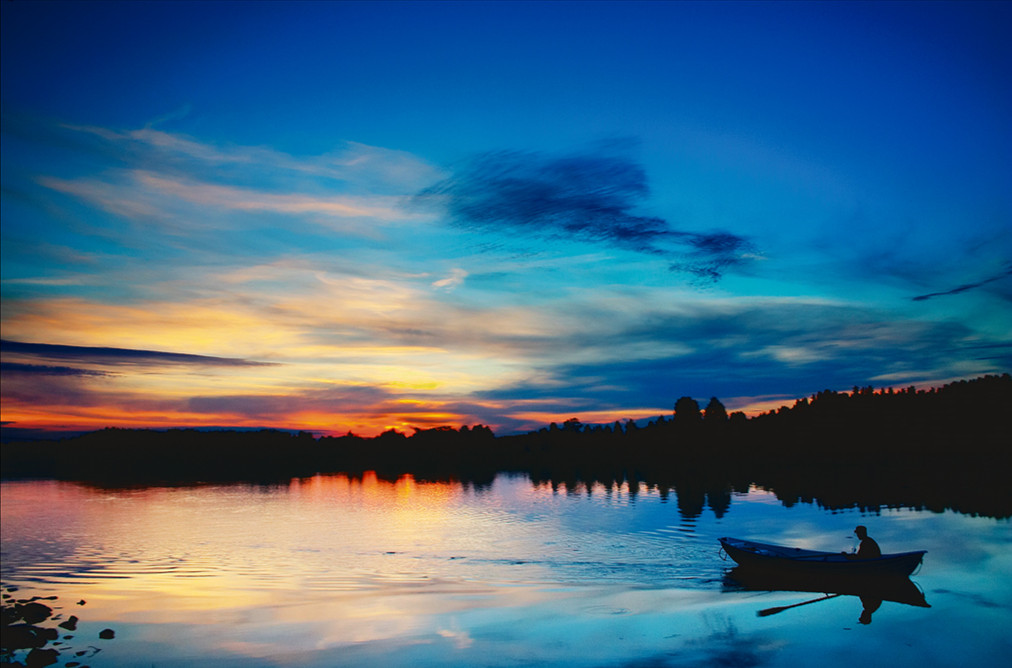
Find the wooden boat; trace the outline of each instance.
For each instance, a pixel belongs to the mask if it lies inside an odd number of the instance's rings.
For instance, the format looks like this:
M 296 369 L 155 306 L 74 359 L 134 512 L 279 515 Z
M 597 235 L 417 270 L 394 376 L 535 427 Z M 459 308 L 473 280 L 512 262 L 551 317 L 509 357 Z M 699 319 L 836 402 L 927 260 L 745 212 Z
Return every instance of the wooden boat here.
M 829 575 L 894 576 L 909 576 L 922 562 L 924 551 L 887 554 L 871 559 L 856 559 L 843 553 L 825 552 L 762 543 L 746 540 L 725 537 L 719 539 L 725 553 L 742 567 L 802 574 Z

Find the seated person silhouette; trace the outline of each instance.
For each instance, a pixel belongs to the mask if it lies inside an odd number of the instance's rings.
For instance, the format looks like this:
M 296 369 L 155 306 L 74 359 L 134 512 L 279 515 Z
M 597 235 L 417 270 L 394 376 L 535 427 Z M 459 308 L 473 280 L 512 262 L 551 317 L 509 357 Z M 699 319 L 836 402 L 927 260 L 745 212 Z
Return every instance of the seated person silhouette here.
M 881 557 L 881 551 L 875 540 L 868 536 L 866 526 L 860 525 L 855 528 L 854 532 L 860 540 L 860 543 L 856 554 L 848 554 L 847 559 L 872 559 Z

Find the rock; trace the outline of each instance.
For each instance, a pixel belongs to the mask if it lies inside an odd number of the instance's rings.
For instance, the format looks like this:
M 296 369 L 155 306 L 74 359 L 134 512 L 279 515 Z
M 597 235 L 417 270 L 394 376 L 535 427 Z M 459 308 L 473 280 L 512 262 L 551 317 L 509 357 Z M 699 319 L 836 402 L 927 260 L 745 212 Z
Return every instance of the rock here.
M 99 634 L 100 639 L 112 639 L 116 636 L 114 630 L 110 629 L 103 629 Z
M 55 629 L 48 629 L 25 624 L 14 624 L 4 628 L 2 644 L 4 650 L 12 650 L 34 648 L 42 648 L 48 641 L 57 639 L 58 635 Z
M 51 665 L 57 662 L 59 658 L 59 652 L 54 649 L 41 649 L 37 648 L 30 651 L 26 658 L 26 666 L 29 668 L 40 668 Z
M 67 620 L 59 624 L 58 626 L 67 630 L 71 631 L 75 631 L 78 620 L 77 616 L 71 615 Z
M 28 624 L 37 624 L 49 618 L 52 614 L 52 609 L 44 604 L 33 602 L 29 602 L 23 605 L 14 606 L 15 614 Z
M 2 647 L 4 651 L 38 647 L 45 643 L 39 641 L 34 632 L 34 627 L 21 624 L 15 625 L 5 625 L 3 629 Z
M 13 606 L 6 607 L 5 605 L 0 612 L 0 623 L 5 627 L 15 623 L 20 620 L 15 610 Z

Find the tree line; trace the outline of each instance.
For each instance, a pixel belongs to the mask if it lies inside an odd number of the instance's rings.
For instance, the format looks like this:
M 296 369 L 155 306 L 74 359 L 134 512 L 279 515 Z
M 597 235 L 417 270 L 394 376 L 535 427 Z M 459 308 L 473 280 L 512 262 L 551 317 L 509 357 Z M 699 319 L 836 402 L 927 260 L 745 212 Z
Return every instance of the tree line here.
M 525 434 L 496 437 L 487 425 L 417 429 L 411 436 L 392 430 L 371 438 L 353 435 L 318 438 L 307 432 L 104 429 L 64 441 L 6 444 L 1 448 L 4 477 L 55 477 L 125 485 L 176 482 L 247 480 L 268 482 L 321 473 L 359 473 L 370 470 L 390 479 L 409 472 L 419 479 L 450 479 L 488 485 L 498 472 L 519 472 L 538 482 L 568 489 L 635 482 L 678 493 L 680 506 L 688 516 L 705 500 L 713 509 L 730 502 L 730 493 L 757 485 L 774 490 L 783 502 L 816 501 L 831 508 L 901 506 L 956 510 L 999 517 L 1012 517 L 1012 494 L 1006 478 L 1012 459 L 1009 419 L 1012 414 L 1012 376 L 1003 373 L 929 389 L 856 387 L 850 392 L 825 391 L 751 418 L 740 412 L 729 413 L 717 397 L 702 406 L 690 396 L 676 400 L 671 414 L 643 423 L 627 420 L 605 425 L 585 425 L 575 418 Z

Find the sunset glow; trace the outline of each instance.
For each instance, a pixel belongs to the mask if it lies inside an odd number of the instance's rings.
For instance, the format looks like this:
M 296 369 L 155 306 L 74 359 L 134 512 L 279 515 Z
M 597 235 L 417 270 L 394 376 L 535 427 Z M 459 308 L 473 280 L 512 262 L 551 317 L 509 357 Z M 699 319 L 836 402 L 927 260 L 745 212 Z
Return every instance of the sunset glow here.
M 825 389 L 924 385 L 1012 370 L 1012 101 L 1009 3 L 123 3 L 3 2 L 2 247 L 2 419 L 5 439 L 117 427 L 275 427 L 330 435 L 486 423 L 499 435 L 532 430 L 571 418 L 601 424 L 669 415 L 678 396 L 719 397 L 728 408 L 755 414 Z

